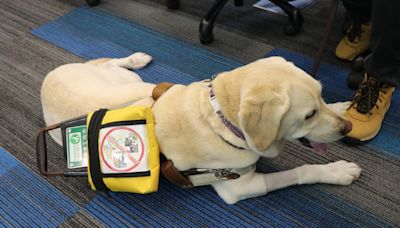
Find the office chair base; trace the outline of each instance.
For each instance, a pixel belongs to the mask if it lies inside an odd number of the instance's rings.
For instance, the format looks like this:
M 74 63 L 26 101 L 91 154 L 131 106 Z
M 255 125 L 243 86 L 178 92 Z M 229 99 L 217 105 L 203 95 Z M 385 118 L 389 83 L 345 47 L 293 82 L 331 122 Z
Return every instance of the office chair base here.
M 166 3 L 167 8 L 170 9 L 174 10 L 179 9 L 180 5 L 180 1 L 178 0 L 167 0 Z
M 294 36 L 299 34 L 301 30 L 302 27 L 300 23 L 300 25 L 292 24 L 286 24 L 285 26 L 284 24 L 283 30 L 286 35 L 290 36 Z
M 201 20 L 199 29 L 200 35 L 199 33 L 200 42 L 203 44 L 208 44 L 213 42 L 213 34 L 212 32 L 215 21 L 218 15 L 228 0 L 216 0 L 212 8 L 208 11 L 206 16 Z M 284 33 L 291 36 L 297 35 L 301 31 L 302 25 L 304 21 L 303 17 L 300 11 L 295 7 L 289 3 L 282 0 L 270 0 L 275 4 L 283 10 L 287 15 L 289 19 L 289 23 L 283 27 Z M 243 0 L 234 0 L 234 6 L 243 6 Z
M 100 0 L 86 0 L 86 2 L 88 5 L 93 7 L 94 6 L 98 6 L 96 5 L 100 4 Z

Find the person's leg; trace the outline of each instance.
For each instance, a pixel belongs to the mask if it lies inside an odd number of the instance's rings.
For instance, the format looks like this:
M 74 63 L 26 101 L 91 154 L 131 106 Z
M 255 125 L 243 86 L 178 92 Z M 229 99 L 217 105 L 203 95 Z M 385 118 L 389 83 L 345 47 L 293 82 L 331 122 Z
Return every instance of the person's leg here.
M 346 34 L 339 43 L 336 49 L 335 53 L 338 58 L 346 60 L 352 60 L 358 55 L 369 49 L 370 43 L 370 26 L 372 7 L 372 0 L 343 0 L 343 4 L 347 12 L 351 19 L 351 25 Z
M 371 20 L 372 6 L 372 0 L 342 0 L 344 6 L 347 12 L 354 23 L 362 24 L 369 23 Z
M 382 82 L 395 86 L 400 85 L 400 10 L 400 1 L 396 0 L 374 0 L 373 5 L 373 14 L 371 40 L 371 48 L 372 52 L 370 56 L 366 61 L 365 68 L 368 74 Z
M 353 129 L 348 135 L 349 138 L 360 141 L 366 141 L 375 137 L 379 131 L 386 112 L 389 108 L 394 87 L 400 85 L 400 31 L 396 28 L 400 28 L 400 1 L 396 0 L 374 0 L 373 4 L 372 21 L 371 48 L 371 54 L 366 58 L 365 65 L 366 72 L 364 80 L 356 93 L 352 103 L 345 115 L 353 124 Z

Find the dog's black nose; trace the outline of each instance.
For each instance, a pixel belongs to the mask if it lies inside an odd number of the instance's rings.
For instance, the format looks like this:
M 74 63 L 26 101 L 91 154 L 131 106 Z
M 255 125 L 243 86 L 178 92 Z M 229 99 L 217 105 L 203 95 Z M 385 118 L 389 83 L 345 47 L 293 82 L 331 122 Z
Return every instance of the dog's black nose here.
M 352 129 L 352 124 L 351 122 L 346 120 L 344 123 L 344 125 L 340 133 L 343 135 L 347 135 Z

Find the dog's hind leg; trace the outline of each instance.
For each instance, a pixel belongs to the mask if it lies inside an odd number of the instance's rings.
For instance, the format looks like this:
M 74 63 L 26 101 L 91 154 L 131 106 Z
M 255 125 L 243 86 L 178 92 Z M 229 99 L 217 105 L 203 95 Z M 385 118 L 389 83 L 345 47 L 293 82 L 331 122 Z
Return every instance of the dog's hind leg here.
M 137 52 L 125 58 L 103 58 L 92 60 L 86 63 L 89 64 L 96 65 L 102 67 L 120 67 L 134 70 L 142 68 L 149 64 L 151 62 L 152 58 L 151 56 L 141 52 Z
M 225 202 L 233 204 L 240 200 L 257 196 L 263 195 L 269 192 L 294 185 L 307 184 L 324 183 L 328 184 L 349 185 L 360 176 L 362 170 L 357 164 L 344 161 L 339 161 L 322 165 L 304 165 L 290 170 L 265 174 L 253 172 L 252 173 L 248 173 L 235 180 L 231 180 L 218 182 L 212 185 L 217 192 L 219 196 L 225 200 Z

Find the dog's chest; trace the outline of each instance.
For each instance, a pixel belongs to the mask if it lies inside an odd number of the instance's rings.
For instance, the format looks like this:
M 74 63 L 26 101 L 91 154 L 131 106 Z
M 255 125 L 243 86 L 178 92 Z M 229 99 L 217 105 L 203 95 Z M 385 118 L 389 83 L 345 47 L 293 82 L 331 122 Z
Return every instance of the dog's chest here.
M 252 165 L 252 164 L 256 163 L 260 156 L 253 152 L 245 150 L 240 150 L 232 148 L 227 148 L 223 149 L 219 147 L 212 150 L 211 150 L 214 157 L 207 161 L 205 161 L 209 164 L 211 164 L 215 167 L 222 168 L 240 168 Z

